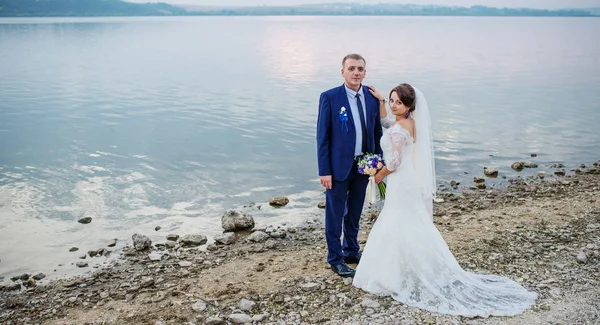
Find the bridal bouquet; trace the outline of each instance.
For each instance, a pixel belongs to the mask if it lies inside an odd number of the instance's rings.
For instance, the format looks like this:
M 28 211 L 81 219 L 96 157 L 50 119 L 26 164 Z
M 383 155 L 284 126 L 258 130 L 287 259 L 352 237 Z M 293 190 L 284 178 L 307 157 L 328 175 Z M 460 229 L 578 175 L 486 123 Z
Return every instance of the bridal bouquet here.
M 386 189 L 386 185 L 383 181 L 376 185 L 374 178 L 374 175 L 384 166 L 384 162 L 381 155 L 369 153 L 365 153 L 358 161 L 358 173 L 365 175 L 369 175 L 369 182 L 367 188 L 366 198 L 368 203 L 372 204 L 377 201 L 377 193 L 376 186 L 379 190 L 379 196 L 381 200 L 385 200 Z

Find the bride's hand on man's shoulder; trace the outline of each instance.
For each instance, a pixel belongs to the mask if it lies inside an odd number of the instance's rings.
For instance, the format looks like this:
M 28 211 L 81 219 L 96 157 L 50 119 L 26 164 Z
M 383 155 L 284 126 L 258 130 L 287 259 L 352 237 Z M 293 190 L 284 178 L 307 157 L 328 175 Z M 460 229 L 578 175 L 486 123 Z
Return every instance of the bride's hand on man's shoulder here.
M 379 100 L 383 100 L 383 97 L 379 91 L 373 86 L 367 85 L 368 89 L 369 87 L 369 92 L 376 98 Z

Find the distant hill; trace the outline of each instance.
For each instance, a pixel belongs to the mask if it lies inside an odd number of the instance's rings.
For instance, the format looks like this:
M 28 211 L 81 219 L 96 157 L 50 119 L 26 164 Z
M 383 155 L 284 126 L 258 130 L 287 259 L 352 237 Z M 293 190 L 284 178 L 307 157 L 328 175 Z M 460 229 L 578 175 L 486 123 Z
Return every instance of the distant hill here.
M 149 3 L 143 4 L 131 3 L 119 0 L 0 0 L 0 17 L 22 17 L 67 16 L 154 16 L 177 15 L 187 15 L 186 9 L 162 3 Z
M 161 3 L 132 3 L 120 0 L 0 0 L 0 17 L 33 17 L 56 16 L 164 16 L 168 15 L 225 16 L 309 15 L 341 15 L 367 16 L 371 15 L 406 16 L 536 16 L 559 17 L 581 17 L 600 16 L 600 8 L 580 9 L 553 10 L 518 8 L 498 8 L 482 6 L 461 7 L 457 6 L 443 6 L 400 4 L 381 4 L 366 5 L 355 3 L 331 3 L 296 6 L 262 6 L 246 7 L 202 6 L 182 5 L 178 6 Z
M 582 9 L 587 11 L 594 15 L 599 16 L 600 16 L 600 7 L 597 7 L 593 8 L 588 8 Z
M 554 10 L 519 8 L 498 8 L 482 6 L 473 6 L 469 7 L 402 4 L 389 4 L 383 3 L 370 5 L 355 3 L 327 3 L 321 4 L 294 6 L 256 6 L 250 7 L 198 6 L 182 5 L 191 15 L 388 15 L 393 16 L 397 15 L 406 16 L 518 16 L 587 17 L 596 15 L 586 10 L 576 9 Z

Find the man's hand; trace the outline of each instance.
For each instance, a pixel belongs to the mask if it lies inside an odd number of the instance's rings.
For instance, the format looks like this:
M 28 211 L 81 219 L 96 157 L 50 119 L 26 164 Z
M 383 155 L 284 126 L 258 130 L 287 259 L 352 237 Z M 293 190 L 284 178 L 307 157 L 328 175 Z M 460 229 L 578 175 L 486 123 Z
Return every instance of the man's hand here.
M 332 177 L 331 175 L 328 175 L 324 176 L 320 176 L 320 182 L 326 189 L 331 190 L 332 188 Z

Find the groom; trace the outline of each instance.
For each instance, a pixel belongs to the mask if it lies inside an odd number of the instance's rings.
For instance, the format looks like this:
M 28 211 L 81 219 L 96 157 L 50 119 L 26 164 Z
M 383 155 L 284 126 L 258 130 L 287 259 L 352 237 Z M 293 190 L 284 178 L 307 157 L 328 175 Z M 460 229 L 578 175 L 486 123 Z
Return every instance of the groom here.
M 360 260 L 360 247 L 357 240 L 360 219 L 369 177 L 358 173 L 357 158 L 365 153 L 381 153 L 380 140 L 382 133 L 379 110 L 379 102 L 362 83 L 366 73 L 366 60 L 358 54 L 350 54 L 343 58 L 341 73 L 345 80 L 344 85 L 323 92 L 320 97 L 317 127 L 317 143 L 318 167 L 321 184 L 326 188 L 326 206 L 325 227 L 328 256 L 327 260 L 334 272 L 343 277 L 353 277 L 355 271 L 346 264 L 357 264 Z M 343 245 L 341 241 L 342 230 L 344 234 Z

